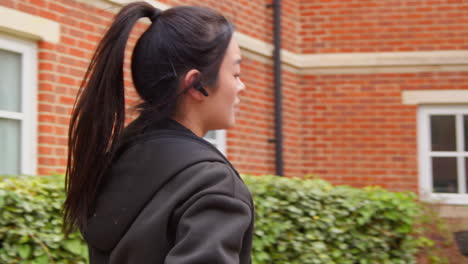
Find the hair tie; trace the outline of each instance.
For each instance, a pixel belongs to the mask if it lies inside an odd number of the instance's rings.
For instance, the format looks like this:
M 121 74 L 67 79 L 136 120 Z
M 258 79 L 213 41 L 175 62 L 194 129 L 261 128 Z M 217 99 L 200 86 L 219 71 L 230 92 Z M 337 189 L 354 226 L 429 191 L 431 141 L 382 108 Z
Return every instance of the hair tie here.
M 153 23 L 158 19 L 162 12 L 161 11 L 161 10 L 155 8 L 153 14 L 149 17 L 152 23 Z

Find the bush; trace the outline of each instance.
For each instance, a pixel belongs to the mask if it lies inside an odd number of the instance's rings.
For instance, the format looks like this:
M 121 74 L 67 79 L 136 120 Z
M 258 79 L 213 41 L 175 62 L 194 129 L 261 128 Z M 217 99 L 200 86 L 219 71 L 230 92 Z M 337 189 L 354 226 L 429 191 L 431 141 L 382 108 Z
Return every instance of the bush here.
M 379 188 L 358 189 L 342 186 L 335 187 L 322 180 L 295 179 L 272 176 L 253 176 L 243 175 L 244 180 L 253 194 L 256 210 L 256 224 L 252 258 L 254 264 L 306 264 L 310 263 L 325 264 L 378 264 L 415 263 L 415 255 L 420 244 L 428 241 L 413 234 L 414 220 L 421 210 L 415 201 L 415 195 L 410 193 L 392 193 Z M 63 185 L 63 176 L 32 177 L 28 176 L 0 178 L 0 263 L 10 264 L 23 263 L 86 263 L 87 249 L 78 232 L 65 240 L 61 232 L 61 208 L 64 198 Z
M 0 263 L 9 264 L 76 263 L 86 263 L 87 254 L 87 248 L 83 242 L 79 233 L 73 234 L 65 240 L 61 230 L 62 221 L 61 216 L 61 207 L 64 200 L 64 185 L 63 176 L 20 176 L 18 177 L 0 177 Z
M 415 218 L 420 212 L 420 208 L 415 201 L 415 195 L 411 193 L 394 193 L 375 187 L 360 189 L 343 186 L 334 187 L 323 180 L 313 180 L 295 179 L 272 176 L 243 176 L 253 195 L 256 206 L 256 224 L 253 257 L 253 264 L 273 263 L 304 264 L 312 263 L 321 264 L 335 263 L 340 264 L 365 264 L 416 263 L 415 256 L 420 244 L 427 240 L 422 237 L 417 239 L 412 233 Z

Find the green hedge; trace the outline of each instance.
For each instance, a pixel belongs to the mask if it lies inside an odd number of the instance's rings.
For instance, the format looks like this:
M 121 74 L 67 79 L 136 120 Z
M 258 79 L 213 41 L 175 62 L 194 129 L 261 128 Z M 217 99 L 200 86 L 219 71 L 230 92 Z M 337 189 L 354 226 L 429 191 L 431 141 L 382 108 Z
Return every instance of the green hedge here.
M 254 264 L 268 263 L 283 264 L 313 264 L 353 264 L 357 263 L 364 264 L 416 263 L 415 256 L 420 245 L 428 241 L 423 237 L 416 238 L 413 231 L 415 225 L 414 220 L 421 211 L 413 193 L 394 193 L 375 187 L 360 189 L 343 186 L 335 187 L 322 180 L 293 179 L 274 176 L 264 176 L 260 177 L 244 177 L 256 201 L 256 225 L 253 260 Z
M 253 264 L 275 263 L 304 264 L 312 263 L 323 264 L 353 264 L 357 263 L 366 264 L 415 263 L 415 254 L 422 239 L 413 236 L 414 218 L 421 212 L 412 193 L 392 193 L 379 188 L 371 188 L 359 189 L 341 186 L 335 187 L 322 180 L 291 179 L 273 176 L 253 176 L 243 175 L 244 180 L 253 194 L 256 206 L 256 224 L 253 254 Z M 87 249 L 77 233 L 65 240 L 61 232 L 60 208 L 64 198 L 62 176 L 32 177 L 0 177 L 0 263 L 10 264 L 17 263 L 86 263 Z
M 0 177 L 0 263 L 9 264 L 26 263 L 30 264 L 65 263 L 87 263 L 87 249 L 78 232 L 65 239 L 61 232 L 61 207 L 64 200 L 64 188 L 63 176 L 21 176 L 17 177 Z

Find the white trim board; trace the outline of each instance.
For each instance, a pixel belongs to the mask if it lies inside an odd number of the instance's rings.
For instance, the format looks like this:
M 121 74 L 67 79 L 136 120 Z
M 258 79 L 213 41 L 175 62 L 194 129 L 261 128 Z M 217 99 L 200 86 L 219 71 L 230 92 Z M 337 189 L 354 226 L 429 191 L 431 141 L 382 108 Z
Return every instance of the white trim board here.
M 306 55 L 295 58 L 301 68 L 316 68 L 339 67 L 368 67 L 372 66 L 381 67 L 385 66 L 389 67 L 394 66 L 407 66 L 450 65 L 468 65 L 468 51 L 428 51 L 424 52 L 386 52 L 364 53 L 345 53 Z
M 463 72 L 468 71 L 468 51 L 441 51 L 419 52 L 386 52 L 364 53 L 344 53 L 322 54 L 301 54 L 295 53 L 282 49 L 281 54 L 281 62 L 292 71 L 297 71 L 301 74 L 367 74 L 390 73 L 427 72 Z M 271 60 L 273 54 L 273 45 L 267 43 L 241 33 L 235 31 L 234 36 L 243 50 L 247 51 L 247 56 L 254 58 L 259 55 Z
M 440 68 L 437 66 L 452 66 L 444 71 L 451 70 L 467 70 L 468 62 L 468 51 L 455 51 L 449 50 L 445 51 L 413 52 L 386 52 L 364 53 L 344 53 L 322 54 L 300 54 L 291 52 L 283 49 L 281 52 L 282 62 L 293 67 L 305 70 L 321 69 L 331 71 L 336 70 L 336 68 L 369 68 L 374 69 L 378 67 L 390 68 L 401 67 L 415 68 L 432 67 L 432 70 Z M 273 46 L 267 43 L 238 32 L 236 32 L 235 37 L 242 48 L 266 57 L 272 57 L 273 51 Z
M 422 91 L 402 91 L 402 103 L 408 105 L 433 104 L 468 104 L 468 90 L 426 90 Z
M 22 12 L 17 10 L 4 7 L 0 6 L 0 31 L 22 37 L 42 40 L 54 43 L 58 43 L 60 39 L 60 24 L 54 21 Z

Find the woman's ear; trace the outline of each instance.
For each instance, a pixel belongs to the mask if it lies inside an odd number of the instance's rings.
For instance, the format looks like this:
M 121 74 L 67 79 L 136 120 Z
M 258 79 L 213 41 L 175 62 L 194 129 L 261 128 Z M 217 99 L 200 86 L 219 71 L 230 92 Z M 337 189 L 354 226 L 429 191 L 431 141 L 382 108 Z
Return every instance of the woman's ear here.
M 198 70 L 194 69 L 188 71 L 185 76 L 183 82 L 183 89 L 186 90 L 188 95 L 194 99 L 198 101 L 202 101 L 205 96 L 200 90 L 195 89 L 196 84 L 200 81 L 201 74 Z

